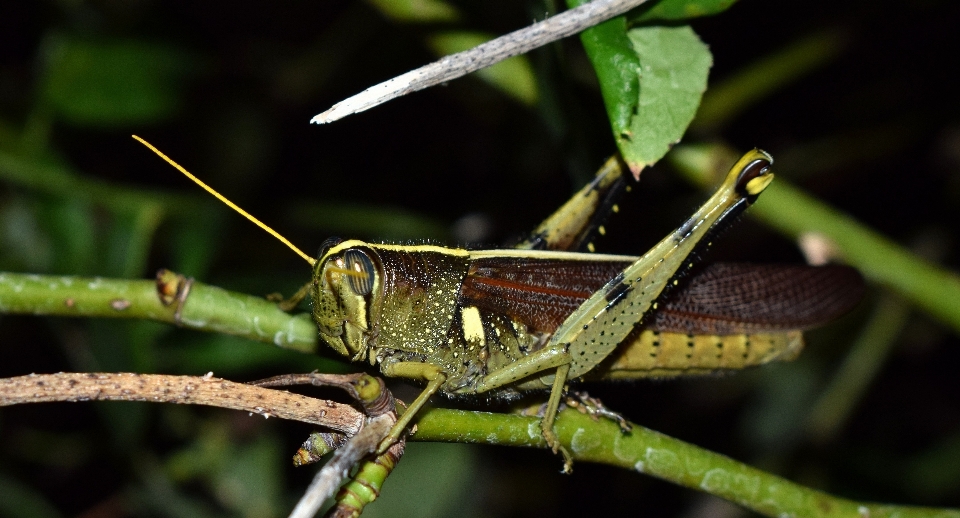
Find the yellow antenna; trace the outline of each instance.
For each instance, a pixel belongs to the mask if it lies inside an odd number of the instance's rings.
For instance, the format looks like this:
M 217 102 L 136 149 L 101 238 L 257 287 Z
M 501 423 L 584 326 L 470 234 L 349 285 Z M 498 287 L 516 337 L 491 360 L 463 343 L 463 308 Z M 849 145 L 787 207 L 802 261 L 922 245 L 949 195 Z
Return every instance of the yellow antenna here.
M 271 228 L 241 208 L 206 184 L 148 142 L 136 135 L 131 136 L 144 145 L 195 183 L 234 210 L 267 232 L 287 246 L 305 260 L 312 266 L 316 263 L 315 259 L 307 255 L 287 239 Z

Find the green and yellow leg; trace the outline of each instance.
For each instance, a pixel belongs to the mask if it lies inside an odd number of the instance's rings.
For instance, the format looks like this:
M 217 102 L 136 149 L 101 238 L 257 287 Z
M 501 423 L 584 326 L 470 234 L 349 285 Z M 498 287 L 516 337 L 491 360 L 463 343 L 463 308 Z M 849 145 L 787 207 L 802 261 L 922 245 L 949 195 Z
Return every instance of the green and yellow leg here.
M 547 444 L 554 453 L 560 453 L 564 459 L 563 472 L 568 473 L 572 471 L 572 458 L 569 452 L 561 445 L 553 428 L 560 403 L 563 397 L 570 367 L 571 358 L 566 347 L 558 345 L 543 349 L 518 360 L 485 376 L 477 387 L 477 392 L 480 393 L 510 384 L 516 383 L 526 378 L 556 367 L 552 382 L 547 381 L 549 377 L 542 378 L 538 381 L 551 388 L 550 396 L 541 422 L 542 434 Z
M 391 429 L 389 433 L 380 444 L 376 454 L 381 455 L 393 444 L 397 441 L 417 413 L 440 388 L 446 382 L 447 376 L 437 366 L 423 363 L 411 362 L 399 362 L 388 366 L 383 369 L 383 374 L 389 377 L 401 377 L 411 379 L 421 379 L 427 381 L 427 386 L 406 409 Z
M 571 473 L 573 460 L 571 455 L 568 450 L 561 445 L 554 429 L 556 419 L 560 403 L 565 391 L 565 386 L 570 368 L 570 364 L 568 363 L 558 367 L 550 394 L 541 424 L 542 435 L 550 448 L 555 453 L 560 453 L 564 459 L 563 473 Z

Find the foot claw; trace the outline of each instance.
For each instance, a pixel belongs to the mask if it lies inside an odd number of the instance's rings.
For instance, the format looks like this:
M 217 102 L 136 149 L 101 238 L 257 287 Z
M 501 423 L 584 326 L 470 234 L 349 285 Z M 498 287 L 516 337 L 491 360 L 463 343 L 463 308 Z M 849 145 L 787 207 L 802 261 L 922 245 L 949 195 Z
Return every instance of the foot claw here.
M 570 391 L 565 398 L 565 402 L 566 406 L 577 409 L 581 413 L 591 416 L 595 421 L 602 417 L 618 422 L 622 432 L 626 433 L 632 430 L 632 425 L 620 414 L 610 410 L 597 398 L 591 397 L 586 392 L 576 391 Z
M 561 473 L 572 474 L 573 458 L 570 453 L 560 442 L 554 431 L 551 429 L 543 428 L 542 434 L 548 446 L 554 454 L 559 454 L 563 457 L 564 463 Z
M 573 458 L 565 448 L 561 448 L 561 452 L 564 458 L 564 464 L 561 473 L 566 474 L 572 474 L 573 468 Z

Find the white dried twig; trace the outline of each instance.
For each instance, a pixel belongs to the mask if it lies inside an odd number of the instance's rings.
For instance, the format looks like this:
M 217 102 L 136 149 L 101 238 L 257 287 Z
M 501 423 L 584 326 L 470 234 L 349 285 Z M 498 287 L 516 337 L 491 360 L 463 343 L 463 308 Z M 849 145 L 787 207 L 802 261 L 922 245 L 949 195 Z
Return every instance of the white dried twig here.
M 624 13 L 648 0 L 593 0 L 593 1 L 482 44 L 466 51 L 444 57 L 439 60 L 376 85 L 340 102 L 312 119 L 311 123 L 323 124 L 335 121 L 352 114 L 366 110 L 398 97 L 448 81 L 489 66 L 511 57 L 522 54 L 562 38 L 572 35 Z

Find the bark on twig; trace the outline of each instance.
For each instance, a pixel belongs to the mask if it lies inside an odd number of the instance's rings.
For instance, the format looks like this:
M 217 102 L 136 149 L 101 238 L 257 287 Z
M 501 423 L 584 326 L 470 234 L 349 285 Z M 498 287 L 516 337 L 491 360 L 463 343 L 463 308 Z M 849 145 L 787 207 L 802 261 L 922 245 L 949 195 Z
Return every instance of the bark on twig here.
M 350 435 L 356 434 L 362 426 L 364 415 L 350 405 L 308 397 L 284 391 L 232 382 L 214 377 L 210 374 L 202 377 L 124 373 L 58 373 L 54 374 L 33 374 L 0 380 L 0 407 L 28 403 L 89 401 L 93 400 L 146 401 L 162 403 L 195 404 L 241 410 L 269 417 L 300 421 L 326 427 Z

